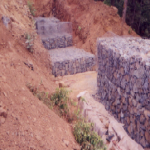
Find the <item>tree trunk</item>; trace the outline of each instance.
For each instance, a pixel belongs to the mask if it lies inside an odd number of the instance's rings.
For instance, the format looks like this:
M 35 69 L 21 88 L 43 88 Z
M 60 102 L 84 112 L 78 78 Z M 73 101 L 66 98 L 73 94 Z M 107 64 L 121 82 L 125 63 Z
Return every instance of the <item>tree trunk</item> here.
M 122 20 L 121 31 L 121 36 L 123 33 L 123 25 L 125 22 L 126 16 L 127 6 L 128 0 L 124 0 L 123 12 L 122 16 Z

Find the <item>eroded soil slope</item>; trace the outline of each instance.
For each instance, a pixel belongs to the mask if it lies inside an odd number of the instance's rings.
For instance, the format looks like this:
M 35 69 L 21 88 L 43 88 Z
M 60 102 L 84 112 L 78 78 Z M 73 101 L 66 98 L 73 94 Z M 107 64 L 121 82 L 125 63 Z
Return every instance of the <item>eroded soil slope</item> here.
M 85 49 L 85 50 L 96 54 L 96 42 L 98 37 L 102 37 L 104 35 L 108 32 L 113 32 L 114 34 L 121 35 L 121 19 L 117 13 L 118 10 L 114 7 L 110 7 L 106 5 L 99 1 L 95 2 L 94 0 L 86 0 L 82 1 L 78 0 L 53 0 L 55 1 L 49 0 L 43 0 L 42 2 L 39 0 L 33 0 L 35 4 L 35 8 L 37 9 L 37 16 L 43 16 L 48 17 L 53 15 L 58 18 L 62 21 L 72 21 L 74 39 L 74 43 L 77 47 Z M 124 23 L 123 30 L 123 35 L 129 35 L 136 36 L 136 33 L 133 31 L 131 31 L 130 27 L 125 24 Z M 40 6 L 39 4 L 40 1 Z
M 36 86 L 39 90 L 52 93 L 56 87 L 55 80 L 51 74 L 50 64 L 50 60 L 48 58 L 47 50 L 44 49 L 41 43 L 39 38 L 35 32 L 33 19 L 25 2 L 21 0 L 1 0 L 0 3 L 0 149 L 3 150 L 41 150 L 39 149 L 49 150 L 49 149 L 53 150 L 72 149 L 79 145 L 77 145 L 71 131 L 71 127 L 64 120 L 59 117 L 51 110 L 34 96 L 25 85 L 29 83 Z M 32 34 L 34 41 L 34 50 L 33 54 L 28 51 L 26 47 L 25 41 L 25 34 Z M 10 21 L 7 27 L 3 24 L 2 18 L 6 16 L 10 18 Z

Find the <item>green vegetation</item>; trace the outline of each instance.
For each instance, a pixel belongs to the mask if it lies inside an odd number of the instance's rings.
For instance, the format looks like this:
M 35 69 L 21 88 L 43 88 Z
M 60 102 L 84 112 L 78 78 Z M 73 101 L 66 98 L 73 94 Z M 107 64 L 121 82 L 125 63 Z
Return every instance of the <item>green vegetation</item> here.
M 51 95 L 47 92 L 40 92 L 36 86 L 32 86 L 31 84 L 27 84 L 28 89 L 32 92 L 34 96 L 35 96 L 41 101 L 49 107 L 50 109 L 55 108 L 55 113 L 58 109 L 60 117 L 61 116 L 64 116 L 67 120 L 69 123 L 75 121 L 76 121 L 76 124 L 74 126 L 73 133 L 77 142 L 81 145 L 81 150 L 106 150 L 106 148 L 102 140 L 98 135 L 96 132 L 92 131 L 93 127 L 93 125 L 92 123 L 88 123 L 81 117 L 79 108 L 76 109 L 72 115 L 71 111 L 69 109 L 70 106 L 77 106 L 77 103 L 70 99 L 69 96 L 70 91 L 64 88 L 57 88 L 55 92 Z M 82 101 L 85 101 L 85 99 L 81 97 Z
M 148 0 L 128 0 L 126 16 L 126 22 L 131 28 L 135 30 L 135 32 L 141 36 L 150 38 L 150 7 L 150 1 Z M 124 0 L 104 0 L 103 2 L 108 5 L 111 6 L 111 2 L 113 2 L 113 5 L 118 9 L 118 13 L 122 18 L 122 13 L 124 6 Z
M 74 132 L 73 133 L 77 142 L 81 145 L 81 150 L 106 150 L 105 144 L 104 146 L 102 139 L 98 135 L 96 132 L 92 131 L 93 124 L 91 123 L 87 123 L 83 120 L 81 120 L 77 122 L 74 128 Z
M 105 0 L 103 2 L 103 3 L 109 6 L 111 6 L 111 1 Z
M 31 92 L 32 92 L 34 96 L 36 96 L 41 102 L 42 100 L 44 104 L 45 104 L 51 109 L 53 105 L 52 101 L 50 99 L 50 94 L 47 92 L 41 92 L 37 89 L 39 88 L 28 83 L 26 86 L 27 86 L 30 91 Z
M 25 37 L 26 40 L 25 45 L 26 43 L 26 48 L 27 48 L 29 52 L 33 53 L 34 49 L 33 51 L 33 44 L 34 46 L 33 42 L 34 44 L 33 36 L 29 35 L 31 34 L 26 34 Z
M 81 26 L 78 26 L 78 30 L 80 31 L 82 29 Z
M 132 32 L 132 28 L 130 27 L 128 31 L 129 34 L 133 33 Z
M 57 88 L 55 92 L 51 97 L 51 101 L 53 102 L 53 105 L 58 106 L 60 113 L 60 114 L 64 116 L 65 115 L 69 114 L 69 107 L 68 106 L 71 101 L 68 96 L 70 92 L 64 88 Z
M 29 0 L 27 1 L 27 5 L 29 8 L 30 12 L 34 17 L 35 15 L 36 9 L 34 8 L 33 4 L 34 3 Z
M 35 96 L 41 101 L 48 106 L 48 108 L 52 109 L 55 108 L 55 112 L 60 116 L 62 116 L 66 118 L 68 122 L 72 122 L 76 117 L 75 115 L 70 112 L 69 107 L 70 109 L 69 105 L 70 106 L 76 105 L 76 103 L 72 101 L 69 97 L 70 90 L 69 92 L 67 89 L 63 88 L 57 88 L 54 94 L 51 95 L 47 92 L 42 92 L 38 90 L 38 87 L 36 87 L 30 84 L 25 85 L 27 86 L 30 91 L 31 92 L 32 92 L 34 96 Z M 41 82 L 42 84 L 42 81 Z

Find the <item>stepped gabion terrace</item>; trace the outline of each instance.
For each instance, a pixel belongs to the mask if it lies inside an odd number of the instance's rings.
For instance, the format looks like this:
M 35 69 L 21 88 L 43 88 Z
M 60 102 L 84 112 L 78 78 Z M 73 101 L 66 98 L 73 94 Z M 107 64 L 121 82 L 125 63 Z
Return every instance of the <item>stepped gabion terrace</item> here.
M 60 22 L 57 18 L 53 17 L 51 18 L 37 17 L 39 18 L 35 18 L 36 24 L 37 33 L 40 35 L 42 42 L 45 48 L 49 50 L 51 49 L 60 48 L 64 48 L 70 46 L 72 46 L 72 26 L 71 22 Z
M 117 118 L 120 122 L 124 124 L 125 129 L 130 136 L 144 147 L 150 147 L 150 40 L 145 40 L 138 38 L 128 37 L 124 38 L 118 37 L 113 37 L 111 38 L 99 38 L 97 42 L 98 71 L 97 83 L 99 100 L 104 104 L 107 110 Z
M 37 32 L 40 36 L 42 42 L 45 48 L 49 50 L 50 57 L 52 64 L 52 74 L 56 77 L 58 76 L 71 75 L 88 71 L 90 71 L 94 70 L 95 62 L 95 56 L 92 54 L 84 51 L 84 50 L 72 47 L 71 46 L 73 45 L 72 38 L 72 24 L 69 22 L 60 22 L 57 18 L 53 17 L 52 18 L 38 17 L 39 18 L 35 18 Z
M 88 71 L 92 71 L 95 64 L 95 56 L 92 54 L 84 51 L 84 50 L 72 47 L 68 47 L 70 48 L 62 48 L 61 50 L 59 49 L 50 50 L 49 53 L 51 57 L 52 65 L 52 74 L 55 76 L 71 75 L 73 74 L 80 73 Z

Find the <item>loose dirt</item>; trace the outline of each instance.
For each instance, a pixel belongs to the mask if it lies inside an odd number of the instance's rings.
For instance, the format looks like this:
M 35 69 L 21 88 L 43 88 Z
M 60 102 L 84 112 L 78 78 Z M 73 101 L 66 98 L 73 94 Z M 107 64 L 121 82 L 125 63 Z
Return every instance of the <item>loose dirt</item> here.
M 46 150 L 79 149 L 79 147 L 74 138 L 72 134 L 72 127 L 65 121 L 57 115 L 33 95 L 25 85 L 29 83 L 36 86 L 41 91 L 53 93 L 56 87 L 55 80 L 51 73 L 51 68 L 47 50 L 43 48 L 43 47 L 39 38 L 37 35 L 33 25 L 33 21 L 28 9 L 24 1 L 20 0 L 1 0 L 0 5 L 0 69 L 0 127 L 0 149 L 3 150 L 38 150 L 42 149 Z M 28 51 L 26 47 L 24 35 L 28 33 L 34 36 L 34 52 L 33 54 Z M 10 22 L 7 29 L 2 22 L 2 16 L 6 16 L 10 18 Z

